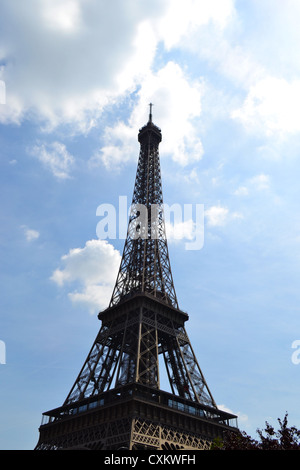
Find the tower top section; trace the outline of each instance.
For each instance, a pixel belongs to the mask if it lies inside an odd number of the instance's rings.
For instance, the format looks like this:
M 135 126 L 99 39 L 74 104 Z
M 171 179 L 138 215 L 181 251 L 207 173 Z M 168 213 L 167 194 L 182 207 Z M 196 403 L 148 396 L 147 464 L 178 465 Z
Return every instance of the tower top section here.
M 162 140 L 162 136 L 160 128 L 156 126 L 153 122 L 152 117 L 152 109 L 153 105 L 151 102 L 149 105 L 150 109 L 148 123 L 139 130 L 138 139 L 138 141 L 142 144 L 146 143 L 147 144 L 150 140 L 158 145 L 161 141 Z

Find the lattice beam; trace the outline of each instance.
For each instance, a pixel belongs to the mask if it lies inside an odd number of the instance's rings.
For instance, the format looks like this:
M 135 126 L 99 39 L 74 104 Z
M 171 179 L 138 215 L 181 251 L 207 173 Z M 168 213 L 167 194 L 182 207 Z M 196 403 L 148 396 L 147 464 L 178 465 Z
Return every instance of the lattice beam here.
M 146 292 L 173 306 L 178 306 L 170 265 L 165 228 L 159 154 L 158 147 L 161 140 L 161 130 L 150 121 L 139 131 L 139 139 L 141 146 L 129 220 L 127 236 L 125 243 L 120 267 L 110 304 L 111 307 L 117 304 L 125 297 L 135 292 Z
M 69 403 L 98 394 L 113 387 L 117 387 L 131 383 L 138 383 L 159 389 L 160 385 L 159 354 L 163 355 L 167 374 L 172 391 L 175 395 L 215 407 L 216 405 L 198 363 L 183 323 L 172 318 L 172 310 L 168 313 L 169 306 L 164 307 L 165 313 L 159 310 L 160 304 L 152 303 L 148 305 L 141 296 L 137 305 L 133 298 L 127 301 L 128 306 L 133 304 L 132 308 L 127 307 L 126 311 L 120 305 L 110 314 L 115 318 L 103 325 L 98 335 L 89 355 L 65 403 Z

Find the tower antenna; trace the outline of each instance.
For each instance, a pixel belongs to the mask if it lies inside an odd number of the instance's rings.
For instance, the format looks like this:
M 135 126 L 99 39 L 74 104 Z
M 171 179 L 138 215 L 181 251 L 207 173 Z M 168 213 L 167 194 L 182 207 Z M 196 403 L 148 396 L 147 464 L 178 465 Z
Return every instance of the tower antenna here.
M 153 123 L 152 122 L 152 111 L 153 103 L 150 103 L 149 105 L 150 109 L 149 118 L 149 122 Z

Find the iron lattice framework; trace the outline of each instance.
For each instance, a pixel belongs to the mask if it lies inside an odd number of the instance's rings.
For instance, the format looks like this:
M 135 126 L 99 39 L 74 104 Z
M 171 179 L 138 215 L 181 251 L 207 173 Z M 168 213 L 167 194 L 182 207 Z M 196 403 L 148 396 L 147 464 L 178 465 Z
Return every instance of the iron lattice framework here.
M 159 371 L 159 354 L 162 355 L 172 391 L 175 395 L 208 405 L 216 407 L 215 402 L 209 390 L 196 358 L 184 326 L 187 316 L 184 312 L 154 301 L 150 296 L 138 294 L 120 305 L 99 315 L 102 320 L 102 326 L 83 367 L 64 404 L 73 403 L 109 390 L 113 384 L 115 388 L 130 383 L 139 383 L 155 389 L 160 389 Z
M 223 434 L 225 429 L 233 429 L 231 423 L 236 417 L 218 409 L 198 363 L 185 328 L 188 315 L 179 309 L 171 272 L 164 221 L 162 189 L 158 146 L 162 139 L 160 129 L 152 123 L 151 104 L 149 121 L 139 132 L 140 152 L 126 239 L 119 271 L 109 307 L 98 315 L 102 325 L 88 356 L 73 386 L 62 407 L 43 414 L 48 420 L 40 428 L 40 437 L 37 449 L 73 448 L 77 446 L 100 449 L 117 449 L 123 446 L 130 449 L 149 448 L 161 448 L 203 449 L 208 448 L 212 439 Z M 163 362 L 172 393 L 162 392 L 160 384 L 160 366 Z
M 124 296 L 138 292 L 146 292 L 178 308 L 178 305 L 170 265 L 163 212 L 163 201 L 159 153 L 158 147 L 162 139 L 161 130 L 152 123 L 152 114 L 150 110 L 149 123 L 140 130 L 138 138 L 140 145 L 140 153 L 128 227 L 128 231 L 121 264 L 111 301 L 110 306 L 116 305 Z

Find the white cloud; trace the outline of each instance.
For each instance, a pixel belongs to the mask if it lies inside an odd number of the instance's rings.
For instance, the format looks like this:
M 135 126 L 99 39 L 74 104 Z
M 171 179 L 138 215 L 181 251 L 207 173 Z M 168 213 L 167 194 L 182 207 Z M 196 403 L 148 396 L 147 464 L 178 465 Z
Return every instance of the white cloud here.
M 286 79 L 267 76 L 251 86 L 246 98 L 241 107 L 232 112 L 232 117 L 242 123 L 251 132 L 262 133 L 268 136 L 284 137 L 290 134 L 297 134 L 300 130 L 300 80 L 287 81 Z
M 188 174 L 184 176 L 184 178 L 188 185 L 189 184 L 195 183 L 199 184 L 199 179 L 198 175 L 197 170 L 196 168 L 193 168 Z
M 137 95 L 138 99 L 130 117 L 128 126 L 121 122 L 112 127 L 106 128 L 104 139 L 107 143 L 94 158 L 99 159 L 107 166 L 117 164 L 136 157 L 137 141 L 136 130 L 149 119 L 147 113 L 149 101 L 154 102 L 153 115 L 153 121 L 163 129 L 162 153 L 171 155 L 174 160 L 183 165 L 200 160 L 203 154 L 203 148 L 195 122 L 201 113 L 201 101 L 203 90 L 201 80 L 190 82 L 179 65 L 171 61 L 155 73 L 149 73 L 143 80 Z
M 173 223 L 167 222 L 166 225 L 166 236 L 168 240 L 168 241 L 172 242 L 173 241 L 185 239 L 188 240 L 193 240 L 195 236 L 195 222 L 191 219 L 179 222 Z
M 205 218 L 206 216 L 208 226 L 213 227 L 223 226 L 225 225 L 230 221 L 236 219 L 242 219 L 244 215 L 238 212 L 230 212 L 228 208 L 219 205 L 217 206 L 213 206 L 206 210 L 205 213 Z
M 209 226 L 221 226 L 225 225 L 226 222 L 228 217 L 229 211 L 227 208 L 219 206 L 213 206 L 211 207 L 205 211 L 205 215 L 207 219 L 207 222 Z
M 136 160 L 138 153 L 137 129 L 141 126 L 136 124 L 128 125 L 122 122 L 118 122 L 114 127 L 106 127 L 103 138 L 105 145 L 94 154 L 89 163 L 92 165 L 97 165 L 102 162 L 106 168 L 113 169 L 118 168 L 120 164 L 132 159 Z
M 169 0 L 167 11 L 158 24 L 159 31 L 167 49 L 180 45 L 185 38 L 191 34 L 201 26 L 208 24 L 211 22 L 221 30 L 227 25 L 234 12 L 234 4 L 233 0 L 211 0 L 208 2 L 205 0 L 187 0 L 183 2 L 180 0 Z
M 137 102 L 127 126 L 120 124 L 107 129 L 102 150 L 94 155 L 93 162 L 100 160 L 107 166 L 136 157 L 136 130 L 145 119 L 147 106 L 150 100 L 155 104 L 154 115 L 163 130 L 163 152 L 173 154 L 173 159 L 183 165 L 199 160 L 204 152 L 196 121 L 201 117 L 203 93 L 210 93 L 214 86 L 218 88 L 212 99 L 211 113 L 225 113 L 250 130 L 270 136 L 284 136 L 300 132 L 300 81 L 294 78 L 277 77 L 268 70 L 261 54 L 255 55 L 255 39 L 249 44 L 240 40 L 241 26 L 234 0 L 188 0 L 184 3 L 180 0 L 126 1 L 118 0 L 101 2 L 78 0 L 28 0 L 24 2 L 4 0 L 1 5 L 0 26 L 0 39 L 1 79 L 6 86 L 6 105 L 0 108 L 0 122 L 22 122 L 27 113 L 39 119 L 46 131 L 60 124 L 71 124 L 70 132 L 87 132 L 97 124 L 97 120 L 107 105 L 119 103 L 120 99 L 136 91 Z M 228 82 L 237 87 L 235 93 L 209 82 L 205 88 L 199 74 L 194 81 L 186 70 L 174 60 L 165 65 L 161 62 L 155 62 L 159 45 L 168 50 L 190 50 L 224 77 L 229 78 Z M 270 12 L 272 25 L 280 8 L 277 0 L 276 11 L 272 13 L 270 1 L 264 10 Z M 288 11 L 298 13 L 297 2 L 289 0 Z M 237 105 L 241 91 L 246 97 Z M 285 25 L 290 14 L 284 11 Z M 297 22 L 293 21 L 295 35 Z M 118 144 L 122 136 L 124 144 Z
M 234 191 L 234 194 L 238 196 L 247 196 L 249 193 L 249 191 L 247 187 L 245 186 L 241 186 L 239 187 L 238 188 L 238 189 Z
M 72 123 L 72 131 L 87 132 L 95 125 L 105 106 L 116 102 L 123 96 L 141 87 L 140 98 L 144 93 L 146 102 L 153 101 L 160 107 L 165 99 L 162 113 L 167 124 L 172 118 L 174 136 L 179 130 L 182 137 L 186 132 L 186 141 L 175 141 L 173 146 L 180 145 L 175 158 L 181 162 L 187 161 L 187 142 L 191 143 L 190 150 L 193 160 L 203 152 L 201 143 L 196 137 L 190 120 L 201 112 L 199 82 L 191 83 L 180 68 L 175 69 L 175 64 L 164 67 L 157 73 L 151 72 L 158 45 L 163 43 L 167 48 L 182 47 L 182 40 L 197 28 L 211 23 L 220 30 L 226 26 L 234 12 L 234 0 L 188 0 L 184 3 L 179 0 L 157 0 L 137 2 L 133 0 L 95 1 L 73 0 L 28 0 L 20 3 L 13 0 L 4 0 L 1 5 L 0 26 L 0 58 L 5 64 L 0 73 L 7 87 L 7 105 L 0 110 L 0 122 L 22 122 L 27 113 L 38 118 L 47 131 L 60 124 Z M 103 152 L 108 157 L 113 148 L 108 144 Z M 166 142 L 171 141 L 168 137 L 168 129 L 164 125 Z M 139 116 L 144 116 L 146 105 L 142 103 L 143 112 Z M 11 27 L 5 27 L 4 22 Z
M 256 56 L 242 39 L 240 35 L 243 30 L 240 23 L 245 19 L 239 17 L 238 9 L 235 9 L 235 0 L 216 0 L 211 2 L 192 0 L 188 1 L 188 7 L 185 12 L 186 3 L 178 1 L 178 14 L 175 7 L 173 12 L 173 1 L 170 6 L 169 17 L 165 18 L 166 33 L 162 33 L 162 37 L 166 37 L 166 46 L 168 46 L 168 35 L 172 36 L 168 31 L 168 23 L 170 23 L 169 28 L 172 32 L 172 15 L 177 17 L 178 31 L 176 33 L 176 20 L 174 24 L 173 33 L 174 38 L 170 41 L 170 45 L 187 50 L 205 62 L 206 75 L 210 77 L 210 72 L 218 74 L 230 80 L 222 83 L 230 83 L 243 91 L 248 91 L 249 87 L 266 75 L 266 69 Z M 223 93 L 228 93 L 228 87 L 225 91 L 218 85 L 214 91 L 216 102 L 214 106 L 218 107 L 218 102 Z M 227 100 L 226 107 L 231 103 Z
M 248 22 L 246 17 L 238 15 L 239 9 L 235 9 L 234 2 L 225 2 L 224 9 L 220 4 L 218 10 L 213 2 L 205 7 L 199 2 L 199 9 L 202 9 L 202 16 L 200 20 L 193 0 L 190 0 L 189 12 L 194 12 L 194 20 L 189 13 L 182 13 L 176 2 L 174 12 L 174 26 L 178 24 L 178 35 L 174 27 L 174 39 L 172 35 L 172 28 L 165 33 L 167 45 L 185 48 L 205 61 L 213 73 L 217 72 L 226 80 L 225 87 L 209 84 L 212 88 L 210 97 L 212 114 L 229 117 L 242 124 L 249 132 L 278 140 L 300 132 L 300 82 L 299 78 L 300 62 L 297 52 L 291 45 L 299 43 L 299 3 L 295 0 L 289 0 L 283 12 L 280 0 L 260 2 L 254 2 L 249 9 L 249 14 L 259 15 L 262 19 L 254 31 L 252 22 Z M 228 84 L 235 87 L 234 94 L 232 88 Z M 176 11 L 178 8 L 183 18 Z M 170 19 L 173 14 L 169 11 Z M 242 92 L 244 97 L 240 98 Z
M 237 196 L 246 196 L 250 194 L 253 190 L 256 191 L 261 191 L 268 190 L 270 187 L 270 176 L 263 173 L 261 173 L 247 180 L 245 185 L 240 186 L 233 192 Z
M 137 4 L 134 0 L 109 2 L 105 0 L 101 2 L 77 0 L 30 0 L 19 5 L 14 0 L 3 2 L 3 17 L 11 25 L 9 29 L 2 26 L 0 16 L 0 59 L 6 60 L 2 75 L 8 89 L 6 106 L 0 109 L 0 122 L 22 122 L 27 113 L 39 119 L 45 130 L 49 131 L 61 124 L 70 124 L 70 132 L 87 132 L 97 124 L 97 120 L 107 105 L 116 104 L 126 94 L 135 91 L 137 100 L 127 125 L 120 123 L 106 129 L 101 149 L 90 159 L 90 165 L 101 161 L 107 168 L 115 168 L 130 159 L 136 159 L 137 147 L 136 131 L 147 118 L 147 106 L 150 101 L 155 103 L 154 114 L 155 120 L 163 130 L 163 142 L 161 152 L 169 154 L 180 166 L 199 161 L 204 152 L 197 121 L 201 117 L 204 86 L 200 76 L 192 80 L 188 73 L 173 60 L 159 68 L 153 67 L 158 45 L 163 44 L 167 49 L 186 47 L 185 41 L 192 36 L 193 32 L 205 25 L 211 25 L 221 33 L 235 15 L 234 0 L 188 0 L 184 3 L 179 0 L 154 0 L 150 2 L 142 1 Z M 65 148 L 35 147 L 35 153 L 59 179 L 68 177 L 72 159 Z
M 91 240 L 86 242 L 85 246 L 82 248 L 71 249 L 68 254 L 62 257 L 63 268 L 56 269 L 51 276 L 51 280 L 61 287 L 65 285 L 75 284 L 78 288 L 68 293 L 72 302 L 84 304 L 92 312 L 107 307 L 111 296 L 121 259 L 120 254 L 113 246 L 106 241 L 102 240 Z
M 270 176 L 262 173 L 262 174 L 257 175 L 254 177 L 250 179 L 250 184 L 252 184 L 253 185 L 255 189 L 260 190 L 258 191 L 269 189 L 270 185 Z
M 1 4 L 0 27 L 0 40 L 1 80 L 6 86 L 6 105 L 0 108 L 0 122 L 21 122 L 27 113 L 38 118 L 46 130 L 65 123 L 72 123 L 72 131 L 87 132 L 95 125 L 104 108 L 109 104 L 116 103 L 124 94 L 139 90 L 139 102 L 129 125 L 130 130 L 144 121 L 145 107 L 151 99 L 157 106 L 157 117 L 164 129 L 165 150 L 174 154 L 174 159 L 182 164 L 202 158 L 203 148 L 192 119 L 200 117 L 203 89 L 199 78 L 193 82 L 185 71 L 172 61 L 158 70 L 153 68 L 158 47 L 161 43 L 167 50 L 188 49 L 203 59 L 246 94 L 245 100 L 237 107 L 235 98 L 219 104 L 217 97 L 214 102 L 220 116 L 221 109 L 250 130 L 271 135 L 299 133 L 300 81 L 294 78 L 279 77 L 269 71 L 261 53 L 256 55 L 257 45 L 253 34 L 250 45 L 242 41 L 237 45 L 241 26 L 234 0 L 185 0 L 157 0 L 137 2 L 133 0 L 95 1 L 73 0 L 28 0 L 24 2 L 4 0 Z M 299 38 L 297 16 L 300 12 L 296 1 L 290 0 L 284 12 L 284 21 L 279 21 L 281 5 L 277 0 L 275 9 L 271 1 L 266 2 L 262 13 L 269 14 L 271 24 L 280 25 L 280 37 L 284 38 L 291 17 L 295 38 Z M 104 145 L 101 154 L 104 162 L 121 160 L 120 150 L 116 150 L 115 138 L 118 130 L 110 129 L 110 141 Z M 280 56 L 289 57 L 287 42 Z M 219 89 L 217 95 L 225 100 L 226 91 Z M 125 148 L 127 158 L 132 149 L 131 145 Z M 266 32 L 270 44 L 270 32 Z M 230 113 L 234 102 L 234 111 Z
M 27 241 L 30 242 L 39 238 L 40 234 L 37 230 L 31 229 L 26 226 L 22 226 L 22 228 L 24 231 L 25 236 Z
M 64 32 L 68 33 L 73 32 L 79 27 L 80 21 L 80 1 L 76 0 L 44 0 L 44 10 L 42 11 L 42 15 L 45 20 L 47 27 L 56 30 L 60 32 Z
M 134 51 L 125 64 L 123 69 L 119 73 L 116 78 L 116 82 L 118 85 L 120 92 L 127 89 L 129 90 L 137 84 L 141 82 L 146 75 L 151 72 L 151 67 L 155 56 L 158 40 L 157 35 L 150 20 L 145 20 L 136 26 L 136 36 L 133 42 L 134 47 Z
M 53 174 L 55 176 L 60 179 L 65 179 L 69 177 L 70 170 L 74 161 L 73 157 L 67 150 L 65 145 L 59 142 L 54 142 L 48 145 L 44 144 L 34 146 L 30 151 L 30 153 L 38 158 Z
M 15 0 L 4 0 L 1 4 L 0 27 L 0 60 L 5 64 L 1 69 L 1 77 L 5 83 L 7 93 L 6 106 L 2 106 L 0 112 L 0 122 L 21 122 L 28 113 L 40 120 L 47 131 L 60 124 L 71 123 L 73 131 L 85 132 L 95 125 L 95 121 L 107 104 L 113 102 L 131 87 L 135 86 L 139 76 L 147 71 L 152 61 L 157 41 L 147 26 L 142 27 L 146 20 L 153 21 L 164 12 L 165 3 L 158 0 L 138 3 L 134 0 L 95 1 L 73 0 L 29 0 L 21 3 Z
M 112 294 L 113 285 L 100 285 L 86 285 L 81 292 L 70 292 L 69 295 L 70 300 L 74 303 L 81 304 L 87 307 L 91 313 L 99 312 L 99 310 L 107 308 Z

